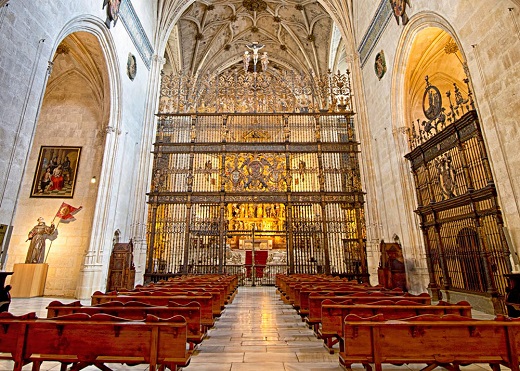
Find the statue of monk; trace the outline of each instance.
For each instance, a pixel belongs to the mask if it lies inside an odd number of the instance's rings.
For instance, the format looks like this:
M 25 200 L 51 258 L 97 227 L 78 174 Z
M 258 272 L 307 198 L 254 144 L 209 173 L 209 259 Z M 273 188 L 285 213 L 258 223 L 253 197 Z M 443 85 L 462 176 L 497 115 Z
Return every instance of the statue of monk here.
M 25 263 L 30 264 L 43 263 L 45 256 L 45 241 L 50 235 L 54 233 L 55 229 L 55 225 L 53 223 L 49 226 L 46 225 L 43 218 L 39 217 L 37 220 L 38 224 L 32 228 L 28 235 L 28 240 L 31 240 Z

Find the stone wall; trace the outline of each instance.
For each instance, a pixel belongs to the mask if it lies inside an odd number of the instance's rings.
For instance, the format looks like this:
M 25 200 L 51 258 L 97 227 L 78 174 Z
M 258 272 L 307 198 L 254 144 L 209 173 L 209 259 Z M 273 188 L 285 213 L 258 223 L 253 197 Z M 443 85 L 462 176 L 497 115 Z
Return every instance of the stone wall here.
M 58 238 L 54 241 L 49 259 L 50 269 L 45 294 L 88 297 L 93 290 L 103 288 L 106 280 L 106 271 L 114 230 L 120 229 L 122 242 L 130 239 L 134 201 L 140 160 L 149 161 L 149 157 L 141 158 L 141 140 L 150 71 L 121 20 L 109 30 L 105 25 L 106 11 L 102 9 L 103 1 L 81 0 L 72 2 L 63 0 L 38 3 L 19 0 L 0 10 L 0 89 L 3 93 L 0 114 L 0 223 L 14 226 L 6 269 L 24 260 L 28 245 L 24 242 L 37 217 L 42 215 L 49 224 L 62 201 L 84 208 L 73 223 L 60 225 Z M 72 77 L 68 81 L 69 85 L 56 88 L 43 100 L 46 84 L 48 61 L 52 59 L 59 43 L 69 34 L 78 31 L 85 31 L 97 37 L 102 53 L 107 73 L 102 108 L 82 81 Z M 79 145 L 83 147 L 76 191 L 72 199 L 50 199 L 30 198 L 29 194 L 40 145 Z M 151 0 L 134 2 L 135 12 L 138 18 L 143 18 L 142 29 L 152 41 L 154 34 L 156 8 Z M 128 53 L 135 55 L 137 60 L 137 74 L 133 82 L 128 78 L 126 70 Z M 98 183 L 91 185 L 90 178 L 97 174 Z
M 368 239 L 380 239 L 391 240 L 394 233 L 400 237 L 405 256 L 409 262 L 408 270 L 412 272 L 413 287 L 420 292 L 428 281 L 422 240 L 418 226 L 418 221 L 412 211 L 417 207 L 409 166 L 403 156 L 408 150 L 405 128 L 411 123 L 405 122 L 405 102 L 408 98 L 403 79 L 411 43 L 415 34 L 426 27 L 437 27 L 445 30 L 459 43 L 462 53 L 467 59 L 469 70 L 493 168 L 493 172 L 506 225 L 511 234 L 514 250 L 520 245 L 519 194 L 520 158 L 515 148 L 520 137 L 514 113 L 518 111 L 520 102 L 515 98 L 517 81 L 520 76 L 519 49 L 518 8 L 510 9 L 514 4 L 510 1 L 488 2 L 411 0 L 406 12 L 410 20 L 406 26 L 398 25 L 392 14 L 378 39 L 372 34 L 375 43 L 362 70 L 365 99 L 361 104 L 366 105 L 370 135 L 370 143 L 362 143 L 362 147 L 370 146 L 372 157 L 364 160 L 374 167 L 374 178 L 366 180 L 375 184 L 379 209 L 379 215 L 371 214 L 367 224 L 381 226 L 380 235 L 373 237 L 378 228 L 369 229 Z M 385 52 L 387 69 L 386 75 L 379 81 L 375 74 L 374 65 L 375 56 L 381 49 Z M 369 27 L 362 22 L 357 22 L 355 32 L 359 46 Z M 357 14 L 365 14 L 374 10 L 372 4 L 357 3 Z

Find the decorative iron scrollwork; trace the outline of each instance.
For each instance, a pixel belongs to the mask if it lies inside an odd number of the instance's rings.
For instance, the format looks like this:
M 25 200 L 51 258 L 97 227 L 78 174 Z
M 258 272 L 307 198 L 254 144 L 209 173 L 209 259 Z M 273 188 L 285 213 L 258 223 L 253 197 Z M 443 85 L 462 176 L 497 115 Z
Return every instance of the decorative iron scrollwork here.
M 455 102 L 452 101 L 452 91 L 446 91 L 446 96 L 448 97 L 449 109 L 442 106 L 443 103 L 441 94 L 438 88 L 430 83 L 428 76 L 425 76 L 426 84 L 422 106 L 423 112 L 427 120 L 417 119 L 415 123 L 412 123 L 409 135 L 410 147 L 413 149 L 441 131 L 464 115 L 465 113 L 475 109 L 472 93 L 468 77 L 463 80 L 467 88 L 467 93 L 465 96 L 456 83 L 453 82 Z

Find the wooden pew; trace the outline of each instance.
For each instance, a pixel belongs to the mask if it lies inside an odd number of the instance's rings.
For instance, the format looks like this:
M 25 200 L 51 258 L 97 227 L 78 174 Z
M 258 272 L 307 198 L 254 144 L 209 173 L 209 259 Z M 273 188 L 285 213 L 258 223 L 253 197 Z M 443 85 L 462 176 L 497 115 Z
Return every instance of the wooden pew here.
M 153 285 L 169 285 L 171 284 L 176 285 L 178 284 L 195 286 L 208 285 L 214 285 L 225 286 L 228 298 L 231 302 L 235 294 L 238 287 L 238 275 L 216 274 L 214 275 L 185 275 L 178 277 L 172 277 L 165 281 L 159 281 Z
M 176 295 L 119 295 L 115 292 L 105 294 L 98 291 L 92 295 L 91 303 L 93 306 L 113 301 L 117 301 L 125 303 L 131 301 L 137 301 L 158 306 L 168 306 L 170 301 L 184 305 L 186 305 L 194 301 L 200 303 L 201 313 L 201 323 L 205 332 L 214 325 L 213 306 L 213 299 L 211 294 L 199 295 L 192 294 Z
M 77 313 L 85 313 L 91 315 L 102 313 L 121 318 L 136 320 L 143 320 L 150 314 L 162 319 L 165 319 L 180 315 L 184 317 L 187 323 L 187 339 L 190 346 L 190 351 L 194 349 L 195 345 L 201 343 L 205 335 L 201 323 L 201 315 L 200 304 L 197 302 L 191 302 L 187 304 L 181 304 L 173 302 L 169 302 L 167 306 L 155 306 L 150 304 L 132 301 L 124 303 L 116 301 L 106 303 L 95 306 L 84 306 L 78 301 L 73 302 L 68 304 L 64 304 L 59 301 L 52 301 L 47 307 L 47 318 L 52 318 Z
M 190 290 L 188 289 L 179 289 L 178 288 L 171 290 L 166 289 L 160 290 L 123 290 L 106 293 L 108 294 L 112 294 L 130 296 L 164 296 L 187 295 L 211 295 L 213 299 L 212 302 L 212 312 L 214 317 L 218 317 L 221 315 L 224 302 L 221 298 L 220 292 L 216 291 L 197 289 Z
M 398 301 L 403 300 L 407 300 L 415 302 L 418 304 L 431 304 L 431 297 L 426 293 L 415 295 L 407 293 L 400 295 L 394 295 L 390 292 L 374 292 L 358 293 L 346 296 L 337 296 L 334 292 L 322 295 L 320 294 L 309 294 L 309 314 L 306 320 L 309 326 L 313 327 L 317 335 L 318 333 L 318 329 L 321 322 L 321 306 L 323 301 L 328 299 L 334 302 L 341 302 L 349 299 L 353 304 L 364 304 L 384 300 Z
M 21 316 L 15 316 L 8 312 L 2 312 L 0 315 L 0 359 L 5 360 L 11 360 L 15 362 L 14 369 L 21 369 L 27 362 L 24 361 L 22 355 L 25 341 L 26 327 L 27 329 L 26 321 L 36 319 L 36 313 L 32 312 Z
M 325 345 L 332 355 L 334 352 L 333 346 L 339 342 L 341 352 L 344 348 L 341 339 L 343 336 L 343 322 L 345 317 L 351 313 L 364 318 L 371 317 L 378 314 L 382 314 L 385 319 L 402 319 L 427 314 L 443 315 L 448 314 L 454 314 L 465 317 L 471 318 L 471 306 L 467 301 L 462 301 L 456 304 L 452 304 L 442 301 L 435 305 L 422 305 L 412 301 L 404 300 L 396 301 L 386 300 L 365 304 L 352 304 L 352 300 L 345 303 L 336 303 L 330 300 L 323 300 L 322 305 L 321 327 L 319 330 L 319 338 L 324 340 Z
M 220 310 L 218 311 L 219 315 L 224 308 L 226 303 L 228 302 L 227 295 L 224 287 L 206 286 L 207 285 L 201 286 L 175 285 L 163 284 L 165 285 L 152 285 L 136 287 L 134 290 L 119 290 L 118 293 L 121 294 L 136 294 L 150 292 L 162 292 L 167 294 L 174 293 L 188 292 L 200 294 L 201 293 L 211 293 L 213 297 L 215 303 L 219 303 Z
M 0 351 L 6 351 L 11 353 L 11 358 L 15 363 L 14 371 L 21 371 L 23 364 L 33 363 L 33 370 L 39 370 L 44 361 L 55 361 L 63 363 L 61 369 L 65 370 L 68 364 L 72 364 L 69 370 L 75 371 L 93 365 L 103 370 L 111 370 L 106 363 L 148 364 L 151 371 L 155 371 L 159 365 L 162 368 L 167 367 L 172 370 L 187 366 L 190 361 L 190 354 L 186 349 L 187 332 L 185 319 L 180 315 L 165 320 L 149 315 L 145 321 L 131 321 L 104 314 L 96 314 L 92 316 L 85 314 L 74 314 L 51 319 L 22 319 L 15 317 L 10 318 L 2 314 L 0 318 L 0 325 L 5 334 L 19 328 L 18 349 L 14 352 L 10 351 L 3 339 L 0 343 Z
M 236 289 L 230 289 L 229 283 L 223 282 L 222 283 L 210 281 L 203 281 L 185 280 L 183 281 L 164 281 L 150 284 L 145 286 L 137 285 L 135 290 L 145 291 L 154 290 L 160 290 L 172 291 L 175 289 L 182 289 L 191 291 L 208 290 L 218 290 L 222 298 L 221 304 L 222 306 L 231 302 L 236 294 Z
M 487 363 L 496 371 L 503 365 L 515 371 L 519 371 L 520 327 L 520 320 L 500 316 L 493 320 L 479 320 L 453 315 L 440 316 L 427 314 L 402 320 L 385 320 L 383 314 L 365 319 L 355 315 L 349 315 L 345 318 L 344 329 L 344 351 L 340 352 L 340 362 L 349 369 L 353 363 L 362 363 L 367 369 L 371 369 L 371 364 L 375 364 L 376 371 L 382 370 L 382 364 L 403 364 L 426 363 L 427 367 L 422 370 L 431 370 L 436 367 L 441 366 L 451 370 L 458 370 L 460 365 L 467 365 L 475 363 Z
M 387 296 L 401 296 L 405 293 L 400 289 L 387 290 L 380 286 L 376 286 L 344 285 L 337 285 L 332 286 L 328 285 L 329 286 L 321 286 L 300 290 L 299 295 L 300 299 L 298 312 L 304 321 L 307 316 L 308 316 L 310 311 L 309 306 L 309 295 L 318 293 L 323 295 L 332 294 L 335 296 L 347 296 L 355 294 L 360 294 L 372 292 L 379 292 Z

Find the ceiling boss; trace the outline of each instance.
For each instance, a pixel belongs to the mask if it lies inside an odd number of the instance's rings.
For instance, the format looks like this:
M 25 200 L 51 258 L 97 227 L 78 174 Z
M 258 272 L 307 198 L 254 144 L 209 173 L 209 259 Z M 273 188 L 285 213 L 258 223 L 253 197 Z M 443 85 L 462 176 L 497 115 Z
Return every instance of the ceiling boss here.
M 242 4 L 247 11 L 256 12 L 264 11 L 267 9 L 267 5 L 265 1 L 259 0 L 244 0 Z

